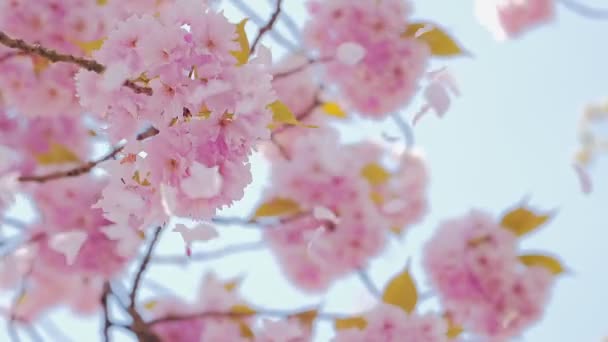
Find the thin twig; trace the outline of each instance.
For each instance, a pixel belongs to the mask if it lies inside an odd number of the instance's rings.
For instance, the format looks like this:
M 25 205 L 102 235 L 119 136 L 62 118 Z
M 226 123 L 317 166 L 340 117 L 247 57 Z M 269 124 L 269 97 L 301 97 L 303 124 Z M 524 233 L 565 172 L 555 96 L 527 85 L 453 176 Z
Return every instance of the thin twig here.
M 249 220 L 239 217 L 216 216 L 212 220 L 213 223 L 220 225 L 236 225 L 240 226 L 250 228 L 264 229 L 265 227 L 260 226 L 258 222 L 254 220 Z
M 0 31 L 0 44 L 4 45 L 11 48 L 19 50 L 21 54 L 38 55 L 54 63 L 61 62 L 73 64 L 93 72 L 100 74 L 106 70 L 106 67 L 94 60 L 78 57 L 68 54 L 63 54 L 53 50 L 44 47 L 38 44 L 30 44 L 24 41 L 24 40 L 12 38 L 2 31 Z M 130 80 L 126 80 L 122 85 L 133 90 L 135 93 L 140 94 L 152 95 L 152 88 L 141 86 Z
M 410 125 L 401 117 L 399 113 L 392 113 L 391 116 L 393 119 L 398 128 L 400 129 L 403 134 L 406 147 L 409 150 L 414 146 L 415 142 L 414 134 L 413 133 Z
M 301 42 L 301 32 L 293 18 L 284 11 L 283 12 L 281 17 L 279 18 L 283 20 L 283 21 L 288 30 L 300 45 L 302 45 Z M 269 0 L 269 3 L 273 4 L 276 0 Z
M 33 325 L 29 325 L 28 327 L 24 329 L 26 333 L 30 336 L 30 340 L 33 342 L 43 342 L 44 340 L 44 338 L 42 336 Z
M 149 264 L 155 247 L 158 242 L 163 227 L 159 226 L 155 230 L 144 257 L 137 272 L 129 295 L 129 300 L 130 302 L 127 311 L 133 320 L 130 328 L 136 335 L 139 341 L 152 342 L 159 342 L 160 340 L 145 322 L 140 314 L 135 307 L 136 303 L 137 295 L 143 275 Z
M 44 175 L 36 175 L 22 176 L 17 179 L 21 182 L 35 182 L 42 183 L 62 178 L 73 177 L 80 176 L 89 172 L 101 163 L 114 158 L 124 149 L 124 146 L 119 146 L 114 148 L 107 154 L 101 158 L 96 160 L 90 161 L 84 164 L 69 170 L 52 172 Z M 159 133 L 158 129 L 151 127 L 137 136 L 136 140 L 140 141 L 146 139 Z
M 380 292 L 376 286 L 374 284 L 372 280 L 365 270 L 358 270 L 357 274 L 363 284 L 372 295 L 377 298 L 381 298 L 382 296 Z
M 242 0 L 231 0 L 235 7 L 236 7 L 248 17 L 252 19 L 256 25 L 261 26 L 265 25 L 265 21 L 250 7 Z M 269 33 L 272 38 L 279 44 L 286 48 L 287 50 L 294 51 L 299 49 L 297 44 L 293 43 L 282 35 L 276 30 L 271 30 Z
M 251 54 L 253 54 L 258 43 L 264 34 L 272 29 L 274 25 L 280 14 L 281 10 L 282 0 L 277 0 L 275 9 L 266 25 L 265 25 L 261 27 L 251 46 Z
M 252 313 L 242 312 L 232 312 L 210 311 L 180 315 L 170 315 L 152 320 L 147 323 L 148 326 L 152 326 L 159 323 L 184 320 L 214 318 L 240 318 L 254 316 L 261 316 L 277 318 L 284 318 L 295 315 L 300 312 L 304 312 L 318 309 L 319 305 L 312 308 L 306 308 L 290 311 L 274 309 L 267 309 L 253 308 Z M 338 318 L 349 317 L 345 314 L 325 313 L 321 312 L 316 315 L 316 319 L 327 320 L 334 320 Z
M 213 251 L 195 253 L 188 257 L 180 255 L 167 255 L 155 256 L 152 261 L 156 264 L 186 264 L 192 261 L 205 261 L 213 259 L 217 259 L 225 257 L 229 255 L 246 252 L 257 251 L 265 247 L 264 241 L 258 241 L 258 242 L 238 244 Z
M 102 296 L 101 298 L 101 302 L 103 313 L 103 338 L 104 342 L 110 342 L 110 329 L 112 325 L 110 319 L 109 309 L 108 302 L 108 298 L 111 292 L 111 288 L 108 282 L 105 282 L 103 288 Z
M 14 39 L 10 37 L 2 31 L 0 31 L 0 43 L 8 47 L 16 49 L 25 53 L 37 55 L 45 58 L 52 62 L 63 62 L 75 64 L 87 70 L 102 74 L 105 70 L 105 66 L 95 61 L 66 54 L 62 54 L 50 49 L 40 46 L 39 44 L 31 45 L 20 39 Z
M 0 218 L 0 224 L 7 225 L 14 228 L 19 230 L 23 230 L 27 229 L 28 224 L 16 218 L 8 217 L 2 217 L 4 218 Z
M 586 18 L 591 19 L 603 20 L 608 19 L 608 9 L 603 9 L 589 7 L 576 1 L 568 0 L 558 0 L 564 7 L 572 12 L 582 16 Z
M 130 292 L 129 297 L 130 302 L 129 307 L 132 308 L 135 306 L 137 294 L 143 275 L 147 268 L 149 264 L 152 257 L 152 253 L 156 245 L 159 240 L 160 234 L 162 230 L 162 226 L 158 226 L 154 231 L 152 239 L 149 244 L 146 252 L 137 272 Z
M 308 59 L 307 63 L 305 63 L 294 68 L 286 71 L 280 72 L 273 74 L 273 78 L 274 80 L 286 77 L 297 73 L 306 70 L 307 68 L 316 64 L 320 64 L 329 62 L 333 60 L 333 58 L 331 57 L 321 57 L 323 58 L 315 59 Z

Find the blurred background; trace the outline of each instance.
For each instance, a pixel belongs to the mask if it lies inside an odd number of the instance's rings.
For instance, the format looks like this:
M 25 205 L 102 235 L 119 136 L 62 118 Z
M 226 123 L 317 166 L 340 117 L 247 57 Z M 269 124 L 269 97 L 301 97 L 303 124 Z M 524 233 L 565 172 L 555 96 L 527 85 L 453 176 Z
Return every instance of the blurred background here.
M 520 341 L 600 341 L 608 332 L 608 322 L 605 315 L 608 302 L 608 273 L 605 265 L 608 260 L 608 158 L 600 158 L 589 168 L 595 190 L 589 195 L 583 194 L 572 166 L 573 156 L 578 146 L 577 123 L 585 105 L 608 96 L 608 47 L 605 42 L 608 23 L 582 17 L 560 7 L 555 21 L 512 41 L 498 42 L 475 19 L 472 1 L 417 0 L 413 17 L 438 23 L 455 37 L 472 53 L 474 57 L 438 60 L 436 66 L 448 66 L 458 82 L 462 95 L 454 99 L 452 108 L 443 119 L 428 114 L 415 128 L 416 149 L 426 157 L 431 173 L 430 210 L 422 223 L 409 229 L 401 239 L 394 238 L 385 252 L 371 263 L 370 273 L 377 287 L 381 287 L 411 259 L 414 274 L 422 293 L 429 288 L 419 263 L 421 247 L 442 220 L 463 214 L 473 208 L 484 209 L 499 215 L 526 197 L 534 208 L 557 211 L 557 215 L 543 229 L 523 239 L 522 250 L 557 253 L 571 272 L 559 278 L 543 320 L 520 337 Z M 244 296 L 259 307 L 293 309 L 324 303 L 326 311 L 346 313 L 359 311 L 373 304 L 373 300 L 356 276 L 343 279 L 322 296 L 307 295 L 293 288 L 282 276 L 273 256 L 259 245 L 259 230 L 251 227 L 220 226 L 221 238 L 206 244 L 195 244 L 193 252 L 216 251 L 229 247 L 244 250 L 218 259 L 212 252 L 207 260 L 194 261 L 189 264 L 154 263 L 147 273 L 141 299 L 163 293 L 176 293 L 194 299 L 204 272 L 213 270 L 222 278 L 243 277 L 241 289 Z M 42 318 L 38 328 L 48 341 L 96 341 L 100 339 L 100 317 L 77 317 L 62 308 Z M 254 181 L 247 189 L 245 198 L 219 215 L 246 217 L 252 213 L 268 180 L 267 162 L 258 154 L 252 157 Z M 395 137 L 401 134 L 390 119 L 382 123 L 358 119 L 354 114 L 338 123 L 343 140 L 381 139 L 383 131 Z M 183 242 L 179 234 L 166 232 L 158 250 L 158 255 L 183 255 Z M 308 18 L 302 0 L 285 0 L 283 10 L 301 26 Z M 7 215 L 26 221 L 36 219 L 26 198 L 21 198 Z M 272 11 L 272 0 L 243 0 L 265 20 Z M 222 0 L 220 6 L 234 23 L 247 16 L 229 0 Z M 271 48 L 275 62 L 289 52 L 266 34 L 263 43 Z M 317 325 L 317 341 L 326 341 L 333 335 L 330 322 Z M 409 119 L 421 105 L 417 100 L 400 113 Z M 114 341 L 129 341 L 133 338 L 113 328 Z M 437 304 L 430 298 L 419 308 L 423 311 L 433 310 Z M 606 1 L 579 0 L 591 6 L 608 6 Z M 257 28 L 253 20 L 247 27 L 250 38 L 256 34 Z M 0 341 L 9 340 L 4 325 L 0 332 Z M 9 303 L 12 297 L 2 295 L 2 305 Z M 101 156 L 109 147 L 100 145 L 98 151 Z M 280 21 L 277 29 L 286 32 Z M 52 332 L 57 325 L 63 332 Z

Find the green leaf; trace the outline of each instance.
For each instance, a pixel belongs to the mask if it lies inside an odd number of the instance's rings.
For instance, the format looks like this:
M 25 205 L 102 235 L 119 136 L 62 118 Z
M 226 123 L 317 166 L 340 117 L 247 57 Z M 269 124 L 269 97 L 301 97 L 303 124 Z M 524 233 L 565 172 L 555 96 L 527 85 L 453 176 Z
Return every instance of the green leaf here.
M 306 125 L 299 121 L 293 113 L 289 108 L 289 107 L 282 102 L 278 100 L 268 105 L 268 108 L 272 111 L 273 115 L 273 119 L 274 123 L 270 125 L 272 129 L 278 124 L 288 124 L 292 125 L 303 126 L 311 128 L 316 128 L 317 126 L 310 125 Z
M 391 174 L 385 169 L 380 165 L 376 163 L 370 163 L 363 167 L 361 174 L 371 185 L 375 186 L 380 185 L 384 183 L 390 179 Z
M 341 319 L 335 319 L 334 324 L 334 328 L 337 330 L 342 330 L 355 328 L 359 329 L 363 329 L 367 326 L 367 322 L 364 317 L 357 316 Z
M 51 165 L 58 164 L 73 163 L 80 162 L 80 160 L 75 153 L 62 144 L 55 143 L 51 143 L 47 152 L 35 155 L 37 162 L 42 165 Z
M 526 255 L 520 255 L 519 258 L 520 262 L 527 266 L 536 266 L 545 268 L 553 274 L 558 275 L 566 271 L 560 261 L 555 258 L 551 256 L 544 255 L 530 254 Z
M 237 61 L 237 65 L 242 65 L 248 62 L 250 54 L 250 47 L 247 35 L 245 30 L 245 26 L 249 18 L 245 18 L 240 22 L 236 25 L 236 29 L 237 37 L 235 41 L 238 42 L 240 49 L 236 51 L 231 51 L 231 54 L 235 57 Z
M 539 215 L 528 209 L 523 207 L 519 207 L 504 215 L 501 221 L 501 226 L 518 236 L 522 236 L 531 232 L 543 225 L 550 217 L 549 215 Z
M 461 55 L 465 53 L 464 49 L 446 32 L 434 24 L 430 23 L 418 22 L 420 23 L 413 23 L 407 26 L 401 36 L 405 38 L 413 38 L 424 42 L 428 45 L 432 55 L 445 57 Z
M 300 210 L 299 204 L 293 200 L 286 198 L 275 198 L 267 202 L 262 204 L 256 211 L 253 218 L 266 217 L 279 216 L 298 213 Z
M 415 283 L 407 267 L 403 272 L 394 277 L 388 284 L 385 289 L 382 298 L 385 303 L 397 306 L 410 313 L 415 309 L 418 299 L 418 295 Z
M 322 105 L 322 109 L 325 114 L 336 117 L 341 118 L 346 118 L 347 116 L 346 112 L 342 109 L 338 103 L 334 102 L 327 102 Z

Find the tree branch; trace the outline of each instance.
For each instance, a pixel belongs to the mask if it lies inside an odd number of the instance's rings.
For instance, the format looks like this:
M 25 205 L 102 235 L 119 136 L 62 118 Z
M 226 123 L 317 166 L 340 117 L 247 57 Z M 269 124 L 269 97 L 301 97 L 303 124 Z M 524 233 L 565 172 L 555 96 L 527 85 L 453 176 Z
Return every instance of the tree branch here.
M 160 226 L 155 229 L 152 239 L 149 244 L 148 248 L 137 272 L 129 295 L 130 302 L 127 311 L 133 320 L 130 328 L 136 335 L 139 341 L 152 342 L 160 342 L 160 339 L 151 330 L 135 307 L 136 303 L 137 294 L 143 275 L 147 268 L 151 259 L 153 251 L 159 239 L 163 227 Z
M 365 270 L 358 270 L 357 274 L 363 284 L 372 295 L 377 298 L 381 298 L 382 296 L 380 292 L 375 285 L 374 285 L 372 280 Z
M 293 311 L 289 311 L 276 309 L 267 309 L 253 308 L 253 313 L 233 312 L 209 311 L 180 315 L 170 315 L 152 320 L 147 323 L 148 326 L 152 326 L 156 324 L 167 322 L 193 319 L 222 318 L 241 318 L 253 316 L 262 316 L 278 318 L 284 318 L 296 315 L 299 313 L 318 309 L 319 305 L 312 308 L 306 308 Z M 316 315 L 316 319 L 327 320 L 334 320 L 338 318 L 349 317 L 345 314 L 325 313 L 321 312 Z
M 103 312 L 103 334 L 104 342 L 109 342 L 110 338 L 109 331 L 112 325 L 110 320 L 109 313 L 108 298 L 111 292 L 110 286 L 108 282 L 104 282 L 103 291 L 101 299 L 101 303 Z
M 175 256 L 173 255 L 163 255 L 154 257 L 152 261 L 156 264 L 185 264 L 191 261 L 202 261 L 220 258 L 230 255 L 239 253 L 259 250 L 265 247 L 265 242 L 263 241 L 249 243 L 237 244 L 213 251 L 196 253 L 188 257 L 180 255 Z
M 158 226 L 155 230 L 151 241 L 145 254 L 141 264 L 136 274 L 129 296 L 130 303 L 129 306 L 131 308 L 135 307 L 136 298 L 137 294 L 143 275 L 147 268 L 150 262 L 154 248 L 159 240 L 160 234 L 162 230 L 162 226 Z
M 576 1 L 570 0 L 558 0 L 564 7 L 572 12 L 589 19 L 593 19 L 602 20 L 608 19 L 608 9 L 602 9 L 589 7 Z
M 259 30 L 258 34 L 255 38 L 251 46 L 251 54 L 253 54 L 255 50 L 256 46 L 264 34 L 272 29 L 274 25 L 280 14 L 281 10 L 282 0 L 276 0 L 276 5 L 275 9 L 266 25 L 262 26 Z
M 82 175 L 89 172 L 101 163 L 114 158 L 124 149 L 124 146 L 118 146 L 101 158 L 96 160 L 91 161 L 72 169 L 64 171 L 58 171 L 42 175 L 38 175 L 22 176 L 17 179 L 21 182 L 35 182 L 42 183 L 62 178 L 75 177 Z M 154 127 L 151 127 L 136 137 L 137 141 L 141 141 L 158 134 L 159 130 Z
M 61 62 L 73 64 L 90 71 L 100 74 L 106 70 L 106 67 L 94 60 L 78 57 L 72 55 L 59 53 L 59 52 L 43 47 L 38 44 L 30 44 L 20 39 L 15 39 L 10 37 L 2 31 L 0 31 L 0 44 L 4 45 L 11 48 L 19 50 L 23 54 L 28 54 L 41 56 L 54 63 Z M 138 85 L 132 81 L 126 80 L 122 85 L 133 90 L 135 93 L 140 94 L 152 95 L 152 90 L 151 88 Z

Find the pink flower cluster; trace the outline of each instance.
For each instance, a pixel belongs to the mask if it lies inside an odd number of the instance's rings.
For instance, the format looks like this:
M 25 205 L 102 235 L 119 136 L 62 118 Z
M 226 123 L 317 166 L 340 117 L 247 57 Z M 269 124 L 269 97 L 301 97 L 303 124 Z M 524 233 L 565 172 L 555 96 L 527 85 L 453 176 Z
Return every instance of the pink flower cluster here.
M 295 318 L 278 321 L 272 321 L 266 320 L 260 329 L 254 330 L 255 317 L 235 314 L 231 316 L 229 312 L 239 312 L 234 310 L 235 307 L 248 307 L 244 300 L 239 296 L 237 289 L 222 282 L 212 274 L 207 274 L 204 279 L 198 298 L 194 303 L 187 303 L 175 298 L 167 298 L 150 301 L 152 308 L 150 313 L 151 319 L 158 319 L 187 316 L 189 318 L 161 321 L 153 326 L 153 330 L 164 342 L 175 341 L 191 342 L 206 341 L 219 341 L 242 342 L 250 341 L 261 342 L 305 342 L 310 341 L 310 330 L 305 327 Z
M 119 243 L 105 232 L 112 223 L 104 218 L 100 209 L 90 208 L 98 199 L 106 182 L 93 176 L 61 180 L 32 189 L 32 196 L 39 210 L 40 222 L 29 228 L 25 234 L 25 245 L 4 260 L 3 268 L 9 267 L 13 270 L 3 269 L 2 275 L 11 273 L 10 278 L 2 280 L 2 286 L 12 287 L 20 280 L 26 283 L 23 302 L 16 306 L 15 313 L 20 319 L 31 320 L 49 307 L 60 304 L 68 305 L 80 312 L 93 313 L 98 307 L 103 281 L 111 278 L 121 272 L 129 261 L 137 255 L 139 243 L 128 250 L 121 249 Z
M 436 289 L 444 307 L 451 315 L 455 322 L 462 325 L 466 330 L 497 341 L 504 341 L 519 334 L 526 328 L 539 319 L 547 302 L 553 282 L 552 276 L 545 268 L 535 267 L 525 267 L 517 261 L 517 241 L 514 234 L 500 226 L 491 215 L 478 211 L 473 211 L 463 217 L 445 221 L 425 248 L 425 265 L 433 285 Z
M 382 303 L 362 316 L 365 319 L 366 325 L 364 329 L 352 328 L 338 331 L 333 341 L 338 342 L 364 342 L 373 341 L 396 342 L 406 341 L 409 342 L 448 342 L 446 321 L 437 316 L 429 314 L 424 315 L 408 314 L 400 308 L 392 305 Z
M 353 109 L 371 118 L 379 119 L 407 104 L 414 96 L 420 80 L 424 74 L 430 54 L 427 45 L 414 39 L 400 37 L 408 23 L 407 18 L 411 11 L 409 2 L 398 0 L 377 1 L 373 0 L 332 0 L 328 1 L 309 1 L 308 6 L 312 18 L 304 28 L 306 40 L 309 47 L 318 50 L 320 60 L 330 60 L 325 63 L 327 79 L 336 84 L 341 94 Z M 344 63 L 343 58 L 337 58 L 342 49 L 346 50 L 346 55 L 362 49 L 364 55 L 358 63 Z
M 272 175 L 273 183 L 265 197 L 266 201 L 278 198 L 287 198 L 298 203 L 301 212 L 291 217 L 284 217 L 279 224 L 267 231 L 266 236 L 286 274 L 297 286 L 310 291 L 324 290 L 336 279 L 365 265 L 367 261 L 382 250 L 389 230 L 396 227 L 401 228 L 420 219 L 424 213 L 426 174 L 423 165 L 412 156 L 404 159 L 405 163 L 386 182 L 372 183 L 362 175 L 363 168 L 370 162 L 379 163 L 382 156 L 380 149 L 362 145 L 341 145 L 336 131 L 329 128 L 311 129 L 294 141 L 292 146 L 293 156 L 290 161 L 278 160 L 273 164 Z M 384 207 L 391 202 L 391 208 Z
M 31 1 L 0 0 L 0 30 L 29 42 L 35 42 L 45 47 L 69 54 L 82 57 L 86 54 L 80 44 L 102 39 L 108 27 L 102 7 L 98 6 L 95 1 L 81 0 L 68 0 L 64 1 L 48 0 L 37 1 L 34 6 Z M 16 109 L 21 114 L 29 116 L 79 115 L 82 111 L 78 103 L 73 79 L 78 69 L 76 66 L 64 63 L 51 64 L 43 58 L 31 55 L 18 54 L 13 50 L 0 46 L 0 87 L 7 105 Z
M 82 105 L 96 113 L 102 113 L 112 140 L 132 139 L 137 131 L 151 124 L 160 130 L 159 135 L 142 142 L 130 140 L 118 161 L 108 163 L 106 167 L 113 177 L 99 205 L 112 221 L 136 228 L 164 221 L 168 215 L 187 216 L 196 219 L 210 218 L 218 208 L 242 197 L 244 188 L 251 180 L 248 157 L 256 143 L 269 137 L 268 125 L 272 122 L 272 115 L 267 106 L 276 99 L 266 64 L 269 60 L 268 51 L 261 47 L 257 57 L 244 64 L 238 62 L 233 53 L 240 49 L 235 26 L 221 14 L 207 9 L 201 1 L 180 0 L 157 16 L 132 16 L 117 26 L 109 35 L 102 48 L 93 54 L 96 59 L 109 67 L 103 75 L 83 70 L 78 75 L 78 90 Z M 151 89 L 154 96 L 142 94 L 121 86 L 126 78 Z
M 481 23 L 495 35 L 497 39 L 503 40 L 516 38 L 533 28 L 539 25 L 553 20 L 555 9 L 555 0 L 476 0 L 476 13 Z

